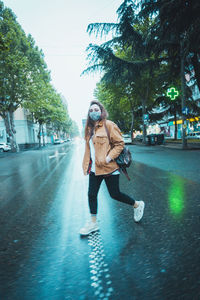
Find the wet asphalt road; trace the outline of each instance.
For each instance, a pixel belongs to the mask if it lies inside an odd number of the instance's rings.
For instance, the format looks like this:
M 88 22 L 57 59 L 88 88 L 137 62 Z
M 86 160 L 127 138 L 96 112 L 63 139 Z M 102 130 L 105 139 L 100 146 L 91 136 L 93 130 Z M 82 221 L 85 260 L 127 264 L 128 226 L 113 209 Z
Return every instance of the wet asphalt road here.
M 129 171 L 131 183 L 122 175 L 120 181 L 121 190 L 131 195 L 137 200 L 144 200 L 146 204 L 144 217 L 139 224 L 134 223 L 132 207 L 111 199 L 103 182 L 99 195 L 99 219 L 100 231 L 85 238 L 80 238 L 79 230 L 89 216 L 87 201 L 88 178 L 82 175 L 81 165 L 83 153 L 83 144 L 72 143 L 53 147 L 43 150 L 38 150 L 0 156 L 0 300 L 38 300 L 129 299 L 137 300 L 156 299 L 161 300 L 170 299 L 200 299 L 200 234 L 199 218 L 200 212 L 200 151 L 186 151 L 166 149 L 159 147 L 130 146 L 134 161 Z

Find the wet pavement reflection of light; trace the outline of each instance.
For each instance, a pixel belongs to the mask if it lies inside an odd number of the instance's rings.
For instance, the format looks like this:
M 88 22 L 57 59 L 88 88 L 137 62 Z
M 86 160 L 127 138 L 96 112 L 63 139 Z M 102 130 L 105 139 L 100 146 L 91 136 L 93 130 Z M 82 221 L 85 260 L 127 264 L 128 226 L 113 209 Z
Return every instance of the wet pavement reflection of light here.
M 175 176 L 172 175 L 170 178 L 171 184 L 169 187 L 169 206 L 170 210 L 174 216 L 178 216 L 177 217 L 183 214 L 184 205 L 185 199 L 185 190 L 184 192 L 185 187 L 183 181 Z
M 135 162 L 129 171 L 131 183 L 122 175 L 120 181 L 121 190 L 139 200 L 144 200 L 146 204 L 144 218 L 138 225 L 133 222 L 133 208 L 110 198 L 104 182 L 99 193 L 99 221 L 100 231 L 85 238 L 80 238 L 79 231 L 85 221 L 89 216 L 87 200 L 88 177 L 82 175 L 81 165 L 83 152 L 83 144 L 73 144 L 69 148 L 60 146 L 54 150 L 39 152 L 29 152 L 17 156 L 16 161 L 12 160 L 2 173 L 4 183 L 1 190 L 1 199 L 0 206 L 1 212 L 0 261 L 1 265 L 0 274 L 0 299 L 33 300 L 37 299 L 60 300 L 115 299 L 147 300 L 199 299 L 199 267 L 200 263 L 199 254 L 200 245 L 199 230 L 199 212 L 200 208 L 199 197 L 199 183 L 140 162 Z M 6 165 L 4 161 L 1 166 Z
M 55 175 L 54 182 L 58 186 L 54 200 L 45 221 L 43 226 L 44 228 L 32 249 L 32 260 L 30 264 L 34 266 L 33 272 L 34 276 L 32 280 L 34 283 L 33 288 L 26 292 L 27 297 L 30 299 L 37 297 L 38 292 L 35 286 L 39 283 L 40 295 L 41 299 L 60 299 L 60 293 L 64 299 L 78 299 L 80 295 L 86 293 L 84 289 L 80 292 L 73 288 L 76 281 L 84 282 L 84 277 L 80 279 L 79 269 L 81 264 L 81 258 L 83 254 L 79 250 L 79 244 L 81 241 L 79 238 L 78 229 L 76 224 L 77 212 L 74 202 L 76 199 L 76 194 L 83 190 L 82 181 L 77 180 L 77 173 L 73 171 L 77 166 L 77 161 L 81 166 L 78 156 L 74 155 L 70 161 L 64 162 L 60 154 L 55 156 L 56 160 L 60 159 L 60 166 L 64 171 L 62 179 L 57 183 Z M 73 290 L 74 296 L 70 296 L 69 290 Z M 18 279 L 18 285 L 22 286 L 23 282 Z M 29 272 L 27 265 L 24 272 Z M 85 285 L 87 289 L 89 283 Z M 77 239 L 78 244 L 75 243 Z

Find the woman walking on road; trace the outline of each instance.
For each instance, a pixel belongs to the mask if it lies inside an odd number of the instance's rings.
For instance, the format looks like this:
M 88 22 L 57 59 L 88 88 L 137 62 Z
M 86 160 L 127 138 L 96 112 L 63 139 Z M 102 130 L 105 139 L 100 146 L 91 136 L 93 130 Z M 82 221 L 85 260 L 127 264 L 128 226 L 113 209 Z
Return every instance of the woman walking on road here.
M 90 104 L 85 130 L 85 152 L 83 160 L 83 169 L 84 175 L 89 175 L 89 180 L 88 199 L 91 217 L 91 219 L 80 231 L 80 235 L 87 235 L 99 229 L 97 221 L 97 205 L 98 207 L 97 198 L 98 192 L 102 181 L 105 180 L 110 196 L 114 199 L 133 206 L 134 222 L 139 222 L 143 215 L 145 205 L 143 201 L 136 201 L 129 196 L 119 191 L 119 174 L 120 176 L 119 168 L 115 160 L 124 148 L 124 142 L 120 131 L 117 125 L 113 122 L 106 119 L 107 113 L 102 104 L 96 101 L 92 101 Z M 105 123 L 110 135 L 111 144 L 109 143 L 109 139 L 106 130 Z

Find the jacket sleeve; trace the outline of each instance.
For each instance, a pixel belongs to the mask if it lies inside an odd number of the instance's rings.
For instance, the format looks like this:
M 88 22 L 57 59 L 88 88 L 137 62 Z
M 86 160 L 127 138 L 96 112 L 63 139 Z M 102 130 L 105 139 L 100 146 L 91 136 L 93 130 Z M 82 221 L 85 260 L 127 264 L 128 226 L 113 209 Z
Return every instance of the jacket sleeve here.
M 113 160 L 117 158 L 120 154 L 122 151 L 124 147 L 124 143 L 122 135 L 120 130 L 116 124 L 114 122 L 111 127 L 110 125 L 109 131 L 110 133 L 110 138 L 112 146 L 112 147 L 108 155 Z
M 87 173 L 90 161 L 90 151 L 89 142 L 87 141 L 85 141 L 85 151 L 82 164 L 82 167 L 84 175 L 87 175 Z

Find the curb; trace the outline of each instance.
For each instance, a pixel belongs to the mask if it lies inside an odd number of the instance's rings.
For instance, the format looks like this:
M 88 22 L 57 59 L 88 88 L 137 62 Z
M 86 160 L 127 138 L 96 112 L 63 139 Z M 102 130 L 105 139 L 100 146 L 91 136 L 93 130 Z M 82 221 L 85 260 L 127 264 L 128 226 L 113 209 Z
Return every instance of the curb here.
M 131 144 L 135 146 L 145 147 L 149 147 L 149 146 L 153 147 L 157 147 L 157 146 L 170 149 L 183 150 L 182 148 L 182 144 L 178 143 L 173 143 L 175 144 L 170 143 L 166 143 L 162 145 L 150 145 L 142 144 L 136 143 L 138 144 Z M 188 144 L 188 148 L 187 149 L 183 149 L 187 151 L 188 150 L 200 150 L 200 144 L 196 144 L 196 143 L 194 144 Z
M 162 147 L 170 149 L 184 150 L 188 151 L 186 150 L 200 150 L 200 145 L 193 144 L 189 144 L 187 145 L 187 149 L 182 149 L 182 144 L 166 144 L 164 145 L 159 145 Z

